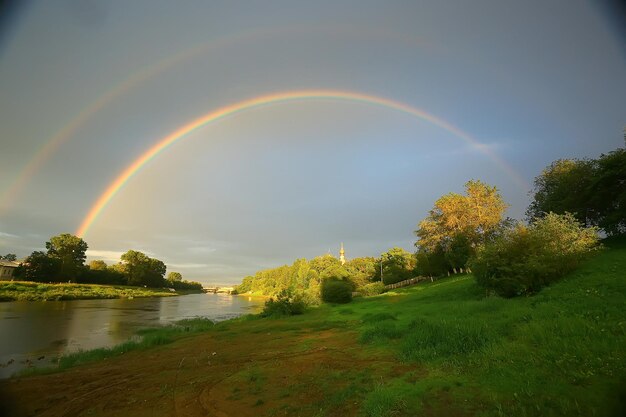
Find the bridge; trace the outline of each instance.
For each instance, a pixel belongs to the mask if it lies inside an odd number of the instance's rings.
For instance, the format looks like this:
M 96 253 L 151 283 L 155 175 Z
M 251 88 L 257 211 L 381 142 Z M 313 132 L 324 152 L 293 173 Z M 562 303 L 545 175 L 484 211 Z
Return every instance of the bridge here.
M 215 286 L 213 287 L 203 287 L 203 291 L 206 293 L 222 293 L 231 294 L 234 289 L 234 287 L 221 287 Z

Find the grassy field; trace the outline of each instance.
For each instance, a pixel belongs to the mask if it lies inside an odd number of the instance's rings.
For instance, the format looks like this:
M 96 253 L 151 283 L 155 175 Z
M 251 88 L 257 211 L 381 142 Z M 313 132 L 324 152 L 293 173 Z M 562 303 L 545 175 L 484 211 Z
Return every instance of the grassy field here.
M 94 299 L 132 298 L 178 295 L 163 289 L 148 288 L 128 286 L 85 284 L 53 283 L 49 284 L 26 281 L 0 281 L 0 301 L 46 301 L 61 300 Z
M 185 415 L 252 416 L 302 415 L 309 416 L 622 416 L 626 410 L 622 401 L 626 395 L 626 243 L 622 240 L 607 243 L 609 247 L 569 277 L 532 297 L 505 299 L 485 296 L 470 276 L 458 276 L 336 306 L 323 305 L 300 316 L 278 319 L 264 319 L 248 316 L 187 332 L 180 327 L 154 331 L 149 346 L 137 346 L 74 357 L 66 366 L 88 361 L 93 362 L 55 374 L 16 378 L 0 384 L 10 397 L 23 399 L 27 415 L 174 415 L 185 409 Z

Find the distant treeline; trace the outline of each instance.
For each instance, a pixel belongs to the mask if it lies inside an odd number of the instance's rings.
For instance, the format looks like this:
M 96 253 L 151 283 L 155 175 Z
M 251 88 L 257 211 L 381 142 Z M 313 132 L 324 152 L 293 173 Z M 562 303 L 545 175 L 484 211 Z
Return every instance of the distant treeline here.
M 185 291 L 202 291 L 202 284 L 183 280 L 181 274 L 177 272 L 170 272 L 165 280 L 166 266 L 162 261 L 150 257 L 138 251 L 130 250 L 122 255 L 119 262 L 110 266 L 101 260 L 94 260 L 85 266 L 87 244 L 82 238 L 69 234 L 61 234 L 50 238 L 46 245 L 47 252 L 35 251 L 22 262 L 15 272 L 14 278 L 26 281 L 43 282 L 67 282 L 97 284 L 141 286 L 157 288 L 167 287 Z M 15 259 L 15 255 L 9 254 L 2 258 Z
M 298 259 L 293 264 L 260 271 L 253 276 L 246 277 L 240 285 L 235 288 L 238 293 L 254 293 L 272 296 L 277 295 L 284 290 L 291 291 L 301 291 L 313 299 L 319 299 L 322 285 L 325 280 L 336 280 L 348 282 L 353 291 L 360 291 L 370 284 L 381 282 L 381 267 L 382 269 L 382 283 L 387 284 L 401 281 L 414 275 L 414 255 L 401 248 L 393 248 L 378 258 L 370 257 L 354 258 L 342 265 L 339 259 L 329 254 L 310 259 Z
M 329 254 L 309 260 L 299 259 L 292 264 L 257 272 L 254 276 L 247 276 L 235 290 L 240 293 L 258 293 L 271 296 L 279 295 L 284 291 L 303 294 L 314 300 L 318 300 L 327 280 L 346 282 L 353 291 L 372 294 L 372 285 L 389 284 L 417 276 L 437 276 L 474 270 L 478 284 L 490 291 L 506 296 L 534 293 L 574 268 L 583 258 L 597 247 L 598 232 L 602 231 L 609 236 L 626 233 L 626 149 L 620 148 L 596 159 L 572 160 L 556 160 L 535 179 L 533 199 L 527 211 L 527 223 L 503 217 L 508 205 L 495 187 L 476 180 L 465 183 L 465 194 L 449 193 L 439 198 L 415 231 L 417 237 L 415 254 L 399 248 L 393 248 L 378 257 L 355 258 L 342 265 L 338 259 Z

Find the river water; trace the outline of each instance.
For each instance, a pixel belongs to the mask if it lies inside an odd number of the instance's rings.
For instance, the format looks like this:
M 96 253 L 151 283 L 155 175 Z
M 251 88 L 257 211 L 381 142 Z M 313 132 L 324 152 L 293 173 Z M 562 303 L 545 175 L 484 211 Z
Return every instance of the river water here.
M 164 325 L 187 318 L 205 317 L 215 321 L 219 321 L 249 313 L 255 313 L 261 310 L 263 304 L 262 300 L 223 294 L 193 294 L 183 296 L 128 299 L 56 301 L 40 302 L 0 302 L 0 378 L 6 378 L 25 367 L 34 366 L 49 366 L 61 355 L 66 353 L 103 347 L 110 347 L 132 339 L 140 328 Z

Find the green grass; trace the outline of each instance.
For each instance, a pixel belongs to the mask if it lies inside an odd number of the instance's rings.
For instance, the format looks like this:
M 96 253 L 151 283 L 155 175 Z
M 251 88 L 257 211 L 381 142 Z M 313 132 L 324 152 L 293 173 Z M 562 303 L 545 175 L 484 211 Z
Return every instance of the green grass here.
M 444 413 L 466 412 L 483 416 L 515 415 L 526 416 L 561 415 L 599 416 L 618 415 L 621 409 L 617 399 L 626 395 L 626 247 L 623 239 L 605 242 L 609 248 L 558 283 L 546 288 L 535 296 L 512 299 L 485 297 L 471 275 L 461 276 L 399 290 L 391 294 L 355 300 L 350 306 L 351 315 L 347 316 L 339 310 L 323 306 L 325 322 L 348 321 L 360 332 L 360 342 L 393 352 L 400 362 L 425 369 L 426 377 L 407 384 L 403 376 L 374 387 L 364 399 L 361 411 L 367 416 L 414 415 L 429 407 Z
M 179 293 L 173 293 L 167 290 L 162 289 L 115 285 L 81 284 L 58 283 L 48 284 L 25 281 L 0 281 L 0 301 L 51 301 L 85 299 L 99 299 L 134 298 L 164 296 L 173 296 L 181 294 Z

